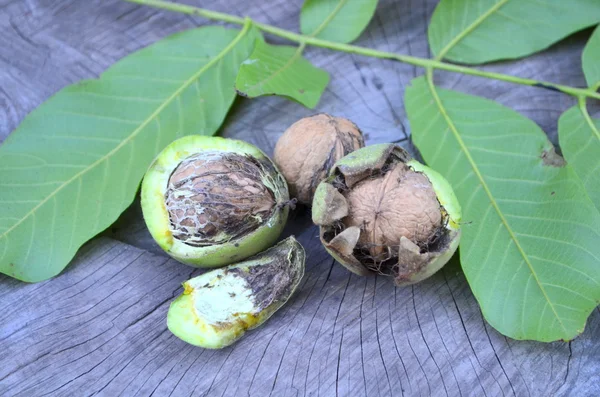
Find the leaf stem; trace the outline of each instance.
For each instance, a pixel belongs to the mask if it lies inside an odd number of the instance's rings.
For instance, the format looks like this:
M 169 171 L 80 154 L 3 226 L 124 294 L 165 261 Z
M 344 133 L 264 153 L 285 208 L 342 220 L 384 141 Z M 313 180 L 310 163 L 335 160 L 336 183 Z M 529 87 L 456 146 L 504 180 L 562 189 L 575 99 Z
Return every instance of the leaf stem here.
M 600 131 L 596 126 L 590 115 L 590 114 L 587 108 L 586 98 L 584 97 L 579 97 L 578 100 L 578 105 L 581 112 L 584 117 L 585 120 L 592 132 L 599 141 L 600 141 Z
M 480 70 L 470 67 L 453 64 L 437 60 L 399 54 L 348 44 L 334 42 L 296 33 L 270 25 L 258 22 L 252 21 L 253 25 L 262 31 L 297 43 L 335 50 L 354 54 L 383 59 L 389 59 L 429 69 L 435 69 L 475 76 L 517 84 L 531 86 L 559 92 L 576 97 L 587 97 L 600 99 L 600 93 L 590 88 L 580 88 L 531 79 Z M 191 15 L 195 15 L 210 19 L 241 25 L 245 24 L 246 18 L 186 5 L 159 0 L 124 0 L 126 1 Z

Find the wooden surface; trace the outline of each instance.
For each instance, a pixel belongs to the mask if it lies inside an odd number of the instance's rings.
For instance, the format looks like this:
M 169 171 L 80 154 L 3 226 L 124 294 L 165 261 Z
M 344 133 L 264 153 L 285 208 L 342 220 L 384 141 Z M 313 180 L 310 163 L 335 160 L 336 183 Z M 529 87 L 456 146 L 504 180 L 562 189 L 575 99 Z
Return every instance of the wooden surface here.
M 0 396 L 45 395 L 267 396 L 399 395 L 414 396 L 548 396 L 553 395 L 600 396 L 600 308 L 593 313 L 583 334 L 572 342 L 539 343 L 510 340 L 497 333 L 485 321 L 457 263 L 451 263 L 432 278 L 414 287 L 396 289 L 386 278 L 362 278 L 351 275 L 326 254 L 305 210 L 294 213 L 285 234 L 295 233 L 307 249 L 307 273 L 296 296 L 264 326 L 252 332 L 234 346 L 218 351 L 196 349 L 175 338 L 166 328 L 165 317 L 170 301 L 181 292 L 180 283 L 200 272 L 167 258 L 151 241 L 139 217 L 139 206 L 134 203 L 121 220 L 102 236 L 87 244 L 63 274 L 51 281 L 30 285 L 0 275 Z M 173 32 L 199 25 L 207 21 L 115 1 L 33 0 L 0 0 L 0 142 L 16 127 L 25 115 L 61 88 L 80 79 L 94 77 L 118 59 Z M 306 56 L 332 74 L 332 81 L 317 110 L 350 117 L 367 133 L 367 144 L 401 139 L 410 148 L 405 138 L 410 132 L 403 108 L 403 88 L 422 71 L 411 66 L 310 48 Z M 431 0 L 382 0 L 372 24 L 357 42 L 361 45 L 427 57 L 426 25 L 437 1 Z M 440 84 L 498 100 L 535 120 L 555 139 L 557 118 L 574 102 L 568 97 L 544 90 L 440 73 Z M 222 135 L 250 140 L 270 154 L 278 136 L 291 122 L 314 112 L 279 97 L 239 100 L 223 129 Z M 589 30 L 527 60 L 490 65 L 486 69 L 583 87 L 579 56 Z M 300 2 L 227 0 L 201 3 L 208 8 L 244 15 L 290 29 L 296 29 Z

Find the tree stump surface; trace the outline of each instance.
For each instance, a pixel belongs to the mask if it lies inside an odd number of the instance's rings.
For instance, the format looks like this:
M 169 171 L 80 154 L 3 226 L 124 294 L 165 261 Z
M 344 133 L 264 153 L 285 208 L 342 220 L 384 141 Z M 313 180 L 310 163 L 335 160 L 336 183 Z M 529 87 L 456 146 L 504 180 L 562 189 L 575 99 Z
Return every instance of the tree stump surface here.
M 167 330 L 165 317 L 171 300 L 182 292 L 181 283 L 202 272 L 169 259 L 153 242 L 146 230 L 136 201 L 114 226 L 84 246 L 61 275 L 43 283 L 27 284 L 0 275 L 0 396 L 86 395 L 225 396 L 402 396 L 600 396 L 600 309 L 594 310 L 582 335 L 570 342 L 540 343 L 507 339 L 486 323 L 456 260 L 425 282 L 400 290 L 387 278 L 353 276 L 324 252 L 306 209 L 293 213 L 283 237 L 294 233 L 307 250 L 307 272 L 295 296 L 263 326 L 247 334 L 239 343 L 218 351 L 200 349 L 183 343 Z M 29 112 L 66 85 L 97 76 L 117 60 L 172 33 L 215 22 L 113 0 L 76 1 L 72 0 L 0 0 L 0 141 L 4 140 Z M 279 135 L 295 120 L 319 111 L 352 118 L 366 134 L 367 144 L 398 141 L 415 153 L 408 140 L 410 131 L 403 104 L 404 90 L 412 78 L 423 73 L 419 67 L 319 49 L 308 49 L 305 56 L 331 73 L 331 82 L 315 111 L 281 98 L 238 99 L 220 134 L 248 140 L 270 154 Z M 372 22 L 356 43 L 360 45 L 424 57 L 430 56 L 425 32 L 437 0 L 383 0 Z M 530 117 L 544 129 L 556 144 L 557 119 L 575 100 L 555 92 L 449 73 L 435 72 L 440 85 L 494 99 Z M 579 55 L 590 33 L 588 29 L 538 54 L 519 61 L 495 63 L 483 69 L 577 86 L 585 86 Z M 300 2 L 227 0 L 193 3 L 210 9 L 243 15 L 291 30 L 298 30 Z

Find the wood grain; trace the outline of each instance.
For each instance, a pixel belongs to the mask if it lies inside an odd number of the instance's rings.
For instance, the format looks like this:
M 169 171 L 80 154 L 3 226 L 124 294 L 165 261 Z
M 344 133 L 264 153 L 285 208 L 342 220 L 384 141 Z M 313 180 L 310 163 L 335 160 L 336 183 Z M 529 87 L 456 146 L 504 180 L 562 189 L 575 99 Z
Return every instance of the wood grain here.
M 188 346 L 169 333 L 164 320 L 170 301 L 181 292 L 180 283 L 200 272 L 166 258 L 150 239 L 141 220 L 138 204 L 134 204 L 115 226 L 85 246 L 63 274 L 47 282 L 31 285 L 0 276 L 0 396 L 156 395 L 347 396 L 548 396 L 553 395 L 600 396 L 600 310 L 594 311 L 584 333 L 574 341 L 546 344 L 509 340 L 487 325 L 457 263 L 451 263 L 429 280 L 413 287 L 397 289 L 385 278 L 353 276 L 327 256 L 305 210 L 295 213 L 284 234 L 296 234 L 308 252 L 306 276 L 296 296 L 261 328 L 250 333 L 236 345 L 217 352 Z M 118 59 L 173 32 L 200 25 L 206 21 L 116 1 L 30 0 L 0 0 L 0 141 L 7 137 L 29 112 L 62 87 L 84 78 L 93 78 Z M 305 56 L 332 74 L 332 80 L 317 110 L 351 118 L 365 131 L 368 144 L 399 140 L 408 147 L 409 128 L 403 108 L 404 87 L 422 71 L 408 65 L 309 48 Z M 381 1 L 375 18 L 358 43 L 365 46 L 427 57 L 426 26 L 435 5 L 435 0 Z M 439 72 L 439 84 L 498 100 L 537 121 L 555 141 L 557 117 L 573 103 L 572 99 L 553 92 Z M 222 131 L 223 135 L 249 140 L 270 154 L 280 133 L 296 119 L 314 112 L 278 97 L 238 100 Z M 521 61 L 488 65 L 485 69 L 573 85 L 584 85 L 578 56 L 589 32 L 583 32 L 544 52 Z M 298 29 L 299 2 L 202 1 L 203 7 L 245 15 L 289 29 Z
M 450 395 L 577 395 L 597 395 L 600 379 L 597 360 L 599 353 L 600 313 L 594 313 L 584 334 L 571 343 L 558 342 L 547 344 L 509 340 L 498 334 L 485 323 L 458 266 L 451 264 L 431 279 L 412 288 L 397 289 L 385 278 L 353 276 L 338 265 L 319 247 L 313 227 L 298 229 L 299 239 L 308 249 L 307 273 L 299 291 L 289 303 L 261 328 L 250 333 L 236 345 L 219 351 L 204 350 L 187 345 L 166 330 L 165 317 L 169 303 L 181 290 L 180 283 L 199 272 L 177 262 L 106 238 L 98 239 L 86 246 L 71 266 L 58 278 L 39 284 L 23 284 L 7 278 L 1 278 L 0 395 L 152 395 L 335 395 Z

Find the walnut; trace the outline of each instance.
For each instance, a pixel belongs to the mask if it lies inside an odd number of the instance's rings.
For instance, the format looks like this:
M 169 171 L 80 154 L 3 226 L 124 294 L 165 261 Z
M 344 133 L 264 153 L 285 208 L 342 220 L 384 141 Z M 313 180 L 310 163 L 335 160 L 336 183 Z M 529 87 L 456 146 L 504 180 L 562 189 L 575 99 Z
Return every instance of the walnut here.
M 329 252 L 342 264 L 355 273 L 361 275 L 376 273 L 392 276 L 397 285 L 413 284 L 430 276 L 447 262 L 457 248 L 460 237 L 460 207 L 448 183 L 436 172 L 410 158 L 407 152 L 392 143 L 370 146 L 356 151 L 338 161 L 332 169 L 328 178 L 318 186 L 313 203 L 313 221 L 320 226 L 321 240 Z
M 439 229 L 443 226 L 440 205 L 432 185 L 425 175 L 412 171 L 405 163 L 396 163 L 387 172 L 364 180 L 356 184 L 352 189 L 345 192 L 349 211 L 348 215 L 341 220 L 346 227 L 357 226 L 362 229 L 358 243 L 365 247 L 374 261 L 380 262 L 386 259 L 389 254 L 387 247 L 396 245 L 404 237 L 424 247 L 436 238 Z
M 219 267 L 238 261 L 255 254 L 271 246 L 283 230 L 289 211 L 289 196 L 285 180 L 270 159 L 256 147 L 245 142 L 217 137 L 189 136 L 175 141 L 161 152 L 145 175 L 142 185 L 142 208 L 147 226 L 155 241 L 170 255 L 181 262 L 200 267 Z
M 319 114 L 314 116 L 301 119 L 288 128 L 277 142 L 274 153 L 274 159 L 288 183 L 291 196 L 296 198 L 300 203 L 310 206 L 317 186 L 328 174 L 335 162 L 347 154 L 364 146 L 364 141 L 361 132 L 357 126 L 349 120 L 324 114 Z

